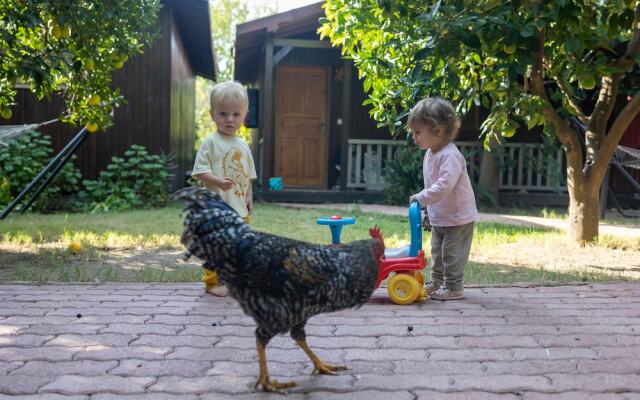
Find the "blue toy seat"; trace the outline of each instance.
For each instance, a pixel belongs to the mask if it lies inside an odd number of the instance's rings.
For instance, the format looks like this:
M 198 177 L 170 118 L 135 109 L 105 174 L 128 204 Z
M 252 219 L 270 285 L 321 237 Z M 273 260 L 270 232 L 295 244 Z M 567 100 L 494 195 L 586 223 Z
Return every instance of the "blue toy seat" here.
M 411 239 L 410 246 L 405 246 L 401 248 L 393 249 L 385 249 L 385 253 L 384 255 L 386 259 L 390 259 L 408 257 L 415 257 L 422 248 L 422 215 L 419 203 L 415 201 L 411 203 L 409 210 L 409 219 Z
M 386 260 L 387 259 L 392 259 L 408 257 L 410 252 L 410 246 L 403 246 L 405 247 L 397 248 L 385 249 L 384 255 Z

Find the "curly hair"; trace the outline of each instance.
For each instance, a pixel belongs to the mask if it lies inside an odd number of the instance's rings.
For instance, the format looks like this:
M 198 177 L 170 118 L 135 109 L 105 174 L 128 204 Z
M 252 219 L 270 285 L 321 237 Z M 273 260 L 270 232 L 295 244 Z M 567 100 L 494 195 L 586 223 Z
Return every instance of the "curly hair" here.
M 459 118 L 454 108 L 450 102 L 436 97 L 431 98 L 426 98 L 418 102 L 411 110 L 409 114 L 407 126 L 411 127 L 416 123 L 424 124 L 430 128 L 442 127 L 443 137 L 451 142 L 458 136 L 461 123 Z

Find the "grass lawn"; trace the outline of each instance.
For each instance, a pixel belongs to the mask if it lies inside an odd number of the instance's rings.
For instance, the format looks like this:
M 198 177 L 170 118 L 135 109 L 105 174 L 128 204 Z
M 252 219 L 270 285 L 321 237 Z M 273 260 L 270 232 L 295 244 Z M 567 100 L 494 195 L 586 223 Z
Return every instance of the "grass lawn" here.
M 94 214 L 14 215 L 0 223 L 0 281 L 69 281 L 92 282 L 117 281 L 148 282 L 187 282 L 199 280 L 201 271 L 197 260 L 182 262 L 179 235 L 182 228 L 181 205 L 173 205 L 162 209 Z M 640 238 L 605 237 L 596 245 L 580 247 L 568 242 L 565 233 L 547 229 L 497 224 L 478 223 L 476 229 L 470 261 L 465 272 L 465 284 L 507 284 L 521 282 L 540 284 L 581 281 L 640 280 Z M 267 203 L 257 203 L 251 224 L 254 229 L 316 243 L 328 243 L 330 238 L 329 228 L 315 224 L 316 218 L 345 212 L 327 210 L 293 209 Z M 379 224 L 388 247 L 399 247 L 409 243 L 408 218 L 361 212 L 357 208 L 348 215 L 356 217 L 357 224 L 343 228 L 342 241 L 349 241 L 368 237 L 368 227 Z M 80 242 L 83 249 L 77 254 L 72 254 L 67 248 L 70 242 Z M 423 239 L 424 247 L 428 254 L 430 236 L 426 234 Z

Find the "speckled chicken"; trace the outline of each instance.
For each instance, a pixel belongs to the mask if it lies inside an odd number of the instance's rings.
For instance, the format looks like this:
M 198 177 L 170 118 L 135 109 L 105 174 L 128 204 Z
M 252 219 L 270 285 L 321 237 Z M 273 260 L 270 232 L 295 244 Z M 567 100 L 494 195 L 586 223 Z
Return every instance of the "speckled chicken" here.
M 256 387 L 261 386 L 267 392 L 295 386 L 295 382 L 278 382 L 269 378 L 265 348 L 274 335 L 290 332 L 291 336 L 314 364 L 314 373 L 332 374 L 347 367 L 324 364 L 306 344 L 305 326 L 309 318 L 317 314 L 363 305 L 374 291 L 378 272 L 378 262 L 384 253 L 384 241 L 377 227 L 370 230 L 371 239 L 355 241 L 338 246 L 317 245 L 252 230 L 229 205 L 222 201 L 218 195 L 204 189 L 186 188 L 176 193 L 173 197 L 187 202 L 184 229 L 181 240 L 187 249 L 185 256 L 196 256 L 204 261 L 203 267 L 216 271 L 220 278 L 227 286 L 231 296 L 237 300 L 244 311 L 255 320 L 260 372 Z

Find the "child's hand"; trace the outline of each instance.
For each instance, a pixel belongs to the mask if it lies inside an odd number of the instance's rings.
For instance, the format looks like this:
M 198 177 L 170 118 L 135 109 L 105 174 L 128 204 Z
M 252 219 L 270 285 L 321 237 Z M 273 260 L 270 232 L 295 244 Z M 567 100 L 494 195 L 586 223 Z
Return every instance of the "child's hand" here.
M 218 185 L 222 190 L 226 191 L 230 189 L 234 186 L 234 182 L 232 179 L 224 177 L 225 178 L 220 178 L 220 181 Z
M 246 204 L 247 208 L 249 214 L 252 214 L 253 208 L 253 202 L 252 198 L 248 197 L 246 200 Z
M 414 194 L 409 197 L 409 201 L 410 205 L 414 200 L 418 201 L 414 198 L 416 198 L 416 194 Z

